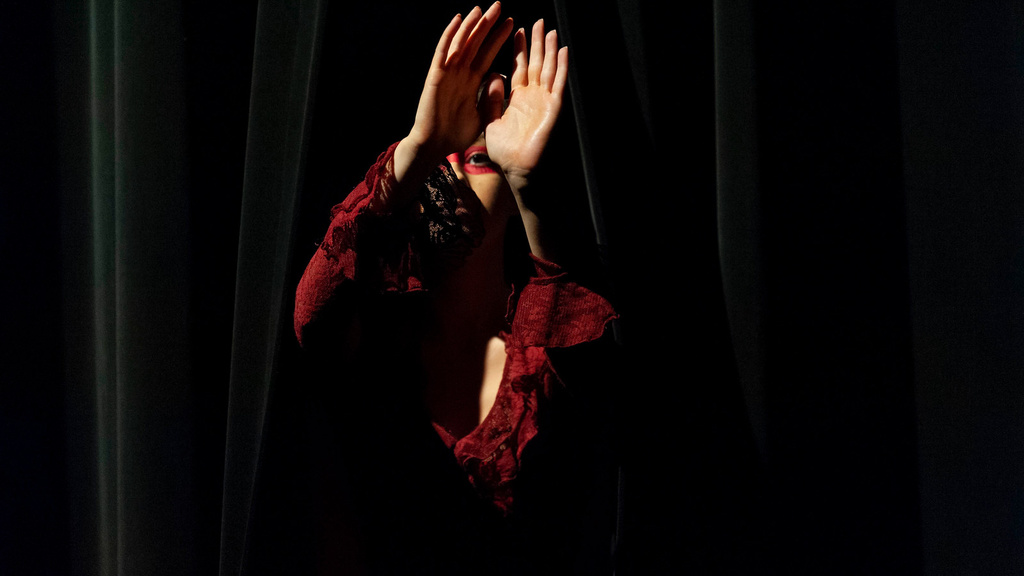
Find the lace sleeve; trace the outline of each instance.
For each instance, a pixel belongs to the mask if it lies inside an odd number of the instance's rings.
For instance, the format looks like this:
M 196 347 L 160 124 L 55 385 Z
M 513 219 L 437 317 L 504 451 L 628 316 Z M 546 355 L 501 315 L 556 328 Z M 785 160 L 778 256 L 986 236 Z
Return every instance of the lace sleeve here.
M 383 153 L 368 171 L 363 181 L 331 212 L 332 220 L 323 240 L 309 262 L 296 291 L 294 326 L 300 344 L 305 345 L 312 328 L 326 323 L 357 294 L 376 294 L 388 292 L 412 292 L 424 290 L 451 266 L 456 265 L 480 242 L 482 231 L 475 195 L 457 179 L 448 164 L 437 167 L 420 189 L 417 201 L 412 206 L 396 207 L 389 202 L 391 189 L 394 185 L 393 155 L 397 142 Z M 346 285 L 359 285 L 358 291 L 344 289 Z

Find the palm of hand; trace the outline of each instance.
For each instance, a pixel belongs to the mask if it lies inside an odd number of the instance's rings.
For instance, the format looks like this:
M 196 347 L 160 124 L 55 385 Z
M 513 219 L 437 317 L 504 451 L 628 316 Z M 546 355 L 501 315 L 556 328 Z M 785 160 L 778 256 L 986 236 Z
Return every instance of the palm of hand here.
M 485 137 L 490 158 L 501 167 L 515 191 L 528 181 L 530 173 L 537 167 L 552 132 L 561 107 L 562 98 L 567 79 L 568 57 L 566 48 L 559 48 L 555 30 L 545 34 L 542 20 L 537 20 L 532 31 L 532 46 L 528 56 L 525 31 L 521 29 L 514 35 L 514 69 L 511 81 L 512 93 L 508 107 L 502 112 L 500 108 L 500 95 L 492 83 L 488 88 L 490 122 L 487 124 Z
M 477 6 L 463 19 L 458 15 L 451 21 L 439 40 L 417 109 L 414 125 L 410 133 L 411 142 L 431 155 L 442 157 L 452 152 L 461 151 L 479 136 L 481 123 L 477 105 L 477 92 L 484 73 L 490 65 L 512 28 L 512 22 L 509 18 L 496 27 L 501 5 L 497 2 L 483 14 Z
M 530 85 L 520 87 L 513 91 L 508 107 L 500 118 L 488 124 L 485 136 L 489 155 L 492 161 L 499 165 L 505 173 L 511 176 L 525 175 L 534 170 L 539 162 L 558 115 L 562 99 L 541 86 Z
M 464 80 L 452 77 L 460 75 L 458 71 L 448 71 L 436 70 L 428 78 L 416 116 L 415 127 L 435 136 L 442 155 L 463 150 L 476 139 L 480 132 L 480 119 L 476 104 L 476 89 L 473 82 L 468 79 Z

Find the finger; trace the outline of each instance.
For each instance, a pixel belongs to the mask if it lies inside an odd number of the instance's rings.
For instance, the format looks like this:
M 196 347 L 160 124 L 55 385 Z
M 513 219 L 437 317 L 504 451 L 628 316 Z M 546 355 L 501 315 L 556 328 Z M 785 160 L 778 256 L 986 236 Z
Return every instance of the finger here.
M 488 78 L 485 87 L 485 96 L 481 100 L 481 115 L 485 124 L 488 124 L 500 118 L 503 112 L 504 94 L 504 80 L 502 76 L 496 73 L 492 73 Z
M 524 28 L 520 28 L 516 33 L 514 37 L 514 56 L 513 71 L 511 81 L 511 87 L 514 91 L 515 87 L 525 86 L 527 82 L 527 71 L 528 67 L 526 37 Z
M 536 21 L 533 27 L 530 48 L 528 74 L 528 81 L 531 85 L 539 83 L 544 57 L 544 26 L 543 19 Z
M 478 6 L 473 8 L 460 25 L 449 47 L 447 54 L 446 63 L 452 63 L 458 60 L 461 54 L 465 52 L 465 45 L 470 34 L 481 17 L 481 11 Z
M 568 57 L 568 46 L 560 48 L 557 55 L 557 70 L 555 75 L 551 92 L 552 94 L 561 99 L 563 95 L 565 86 L 567 82 L 569 64 Z
M 484 43 L 481 47 L 473 64 L 473 69 L 479 71 L 485 71 L 490 67 L 494 59 L 507 39 L 513 27 L 512 19 L 508 18 L 497 28 L 490 33 Z
M 457 14 L 448 25 L 444 31 L 437 45 L 431 65 L 433 67 L 440 67 L 444 65 L 452 39 L 462 20 L 461 14 Z
M 483 15 L 474 28 L 467 41 L 466 49 L 462 57 L 464 62 L 475 62 L 476 58 L 481 46 L 489 36 L 492 28 L 497 21 L 500 14 L 500 2 L 494 2 Z
M 552 87 L 556 71 L 558 48 L 557 31 L 553 30 L 547 33 L 545 41 L 545 56 L 540 78 L 541 86 L 550 91 Z

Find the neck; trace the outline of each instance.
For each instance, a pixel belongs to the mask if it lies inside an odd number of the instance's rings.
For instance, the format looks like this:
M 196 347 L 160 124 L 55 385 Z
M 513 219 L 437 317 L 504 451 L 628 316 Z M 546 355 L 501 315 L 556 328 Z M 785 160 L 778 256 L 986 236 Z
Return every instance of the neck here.
M 499 223 L 490 221 L 483 241 L 467 258 L 463 265 L 453 271 L 437 289 L 435 299 L 436 321 L 442 332 L 451 331 L 464 337 L 489 338 L 496 335 L 503 328 L 509 288 L 505 280 L 504 259 L 504 238 L 508 220 Z

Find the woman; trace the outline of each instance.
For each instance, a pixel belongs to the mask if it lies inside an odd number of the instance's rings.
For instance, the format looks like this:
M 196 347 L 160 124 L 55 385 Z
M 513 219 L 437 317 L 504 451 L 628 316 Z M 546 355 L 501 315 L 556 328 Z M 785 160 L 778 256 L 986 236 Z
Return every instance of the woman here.
M 511 95 L 505 108 L 503 77 L 485 74 L 513 27 L 511 18 L 499 22 L 499 2 L 484 12 L 475 7 L 465 18 L 455 16 L 438 41 L 410 133 L 383 153 L 359 186 L 334 210 L 331 227 L 307 268 L 296 292 L 295 326 L 299 342 L 342 370 L 359 397 L 348 402 L 360 433 L 372 430 L 373 441 L 353 441 L 354 489 L 384 494 L 386 512 L 362 510 L 372 556 L 387 555 L 382 571 L 450 572 L 497 573 L 495 565 L 483 571 L 478 564 L 501 557 L 509 571 L 538 569 L 547 553 L 518 550 L 511 542 L 536 540 L 528 534 L 530 497 L 520 498 L 531 456 L 527 448 L 542 427 L 562 385 L 546 351 L 550 348 L 571 346 L 598 339 L 615 313 L 605 299 L 573 282 L 556 263 L 560 255 L 535 200 L 541 193 L 536 173 L 561 108 L 568 67 L 567 48 L 558 48 L 557 33 L 545 33 L 543 20 L 533 26 L 529 54 L 525 29 L 515 31 Z M 524 229 L 534 269 L 527 281 L 509 284 L 513 266 L 506 237 Z M 401 468 L 412 471 L 415 481 L 376 476 L 368 470 L 394 470 L 395 460 L 380 454 L 398 450 Z M 433 537 L 412 525 L 443 525 L 451 539 Z M 431 422 L 434 430 L 427 439 L 422 422 Z

